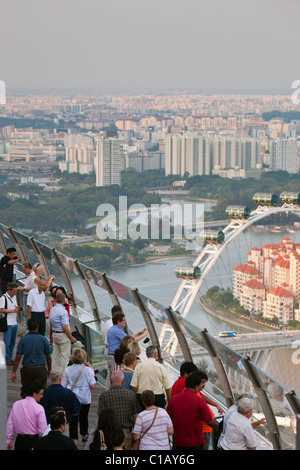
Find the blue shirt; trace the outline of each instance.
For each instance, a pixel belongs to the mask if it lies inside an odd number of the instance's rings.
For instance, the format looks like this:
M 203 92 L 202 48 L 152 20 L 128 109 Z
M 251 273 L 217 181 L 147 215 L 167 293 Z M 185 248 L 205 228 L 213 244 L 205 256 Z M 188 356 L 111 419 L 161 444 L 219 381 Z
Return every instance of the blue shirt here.
M 122 328 L 117 325 L 113 325 L 108 331 L 107 336 L 107 340 L 108 354 L 114 354 L 115 350 L 119 348 L 120 342 L 126 335 L 126 334 L 122 329 Z
M 36 366 L 46 365 L 46 361 L 45 354 L 51 354 L 51 349 L 49 341 L 45 336 L 38 334 L 40 333 L 30 332 L 21 338 L 18 343 L 17 350 L 17 354 L 23 355 L 22 365 L 31 367 Z
M 62 324 L 67 324 L 70 330 L 69 318 L 68 313 L 64 306 L 60 304 L 56 304 L 50 311 L 50 315 L 49 317 L 51 325 L 53 332 L 63 332 Z
M 64 387 L 60 384 L 52 384 L 44 389 L 44 393 L 42 398 L 39 403 L 44 407 L 47 420 L 48 424 L 50 421 L 51 408 L 58 406 L 62 406 L 66 412 L 66 418 L 68 423 L 70 422 L 73 414 L 77 414 L 81 409 L 81 405 L 77 397 L 74 392 Z
M 124 375 L 124 381 L 122 387 L 129 390 L 132 390 L 131 385 L 131 381 L 133 374 L 133 372 L 126 371 L 122 369 L 122 371 Z

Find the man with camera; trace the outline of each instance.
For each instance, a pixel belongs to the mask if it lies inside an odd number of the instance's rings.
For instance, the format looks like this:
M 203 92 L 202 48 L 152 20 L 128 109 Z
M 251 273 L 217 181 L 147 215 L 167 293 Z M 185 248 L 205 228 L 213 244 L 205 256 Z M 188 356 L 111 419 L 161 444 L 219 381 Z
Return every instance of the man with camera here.
M 6 314 L 7 318 L 7 330 L 3 336 L 3 340 L 5 344 L 6 358 L 6 365 L 13 365 L 14 363 L 13 359 L 12 359 L 14 347 L 16 342 L 16 338 L 18 329 L 17 318 L 17 313 L 23 309 L 17 305 L 17 301 L 16 294 L 18 290 L 18 284 L 14 282 L 9 282 L 7 285 L 7 290 L 5 294 L 0 298 L 0 315 Z

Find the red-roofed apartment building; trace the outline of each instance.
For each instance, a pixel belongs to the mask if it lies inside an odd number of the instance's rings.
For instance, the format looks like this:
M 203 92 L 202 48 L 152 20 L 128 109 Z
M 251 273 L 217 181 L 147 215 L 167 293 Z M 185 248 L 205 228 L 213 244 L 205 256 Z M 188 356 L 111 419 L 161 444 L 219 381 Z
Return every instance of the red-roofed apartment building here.
M 248 263 L 236 266 L 233 270 L 233 294 L 239 301 L 242 306 L 251 313 L 261 313 L 268 318 L 278 317 L 281 323 L 286 323 L 294 318 L 294 302 L 300 298 L 300 245 L 293 243 L 289 237 L 285 237 L 279 244 L 269 244 L 265 245 L 261 248 L 253 247 L 248 254 Z

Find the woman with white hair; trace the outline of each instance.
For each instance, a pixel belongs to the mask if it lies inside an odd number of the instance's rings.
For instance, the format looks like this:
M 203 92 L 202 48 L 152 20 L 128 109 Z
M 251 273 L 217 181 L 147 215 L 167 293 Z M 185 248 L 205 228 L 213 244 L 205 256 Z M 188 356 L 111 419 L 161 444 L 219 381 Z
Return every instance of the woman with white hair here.
M 250 421 L 254 407 L 254 400 L 248 397 L 243 397 L 237 401 L 237 412 L 232 414 L 228 420 L 223 438 L 221 442 L 221 450 L 256 450 L 257 446 L 253 427 Z M 265 417 L 259 421 L 256 422 L 256 427 L 265 422 Z
M 44 271 L 44 267 L 39 263 L 35 263 L 33 267 L 34 275 L 32 278 L 31 284 L 31 288 L 36 288 L 39 280 L 43 275 Z M 50 275 L 46 281 L 46 289 L 48 289 L 51 285 L 52 281 L 56 278 L 55 277 L 54 275 Z
M 79 421 L 80 433 L 82 437 L 82 442 L 86 442 L 88 437 L 88 417 L 91 400 L 91 390 L 96 387 L 96 381 L 93 369 L 87 365 L 87 356 L 85 351 L 81 348 L 75 348 L 72 355 L 69 357 L 73 364 L 65 368 L 61 384 L 74 392 L 81 404 L 81 410 L 78 415 L 72 417 L 70 425 L 70 436 L 77 445 L 78 435 L 78 417 Z

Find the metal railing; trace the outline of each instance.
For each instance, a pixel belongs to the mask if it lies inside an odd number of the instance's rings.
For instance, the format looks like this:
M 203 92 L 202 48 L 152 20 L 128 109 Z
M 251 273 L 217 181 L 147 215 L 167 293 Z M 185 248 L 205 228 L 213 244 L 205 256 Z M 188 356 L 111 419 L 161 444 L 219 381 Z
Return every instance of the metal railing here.
M 254 418 L 259 419 L 263 414 L 266 418 L 267 424 L 258 428 L 263 443 L 270 443 L 274 450 L 296 448 L 297 428 L 296 416 L 300 414 L 300 399 L 293 390 L 287 389 L 252 363 L 250 359 L 241 355 L 219 340 L 182 317 L 177 313 L 139 292 L 137 288 L 131 288 L 110 277 L 83 264 L 79 260 L 69 258 L 62 253 L 39 242 L 33 237 L 29 237 L 0 223 L 0 248 L 4 254 L 7 247 L 12 245 L 16 247 L 21 260 L 15 271 L 18 282 L 24 283 L 24 275 L 20 267 L 23 262 L 28 261 L 33 265 L 37 262 L 44 266 L 44 275 L 55 274 L 55 285 L 63 285 L 71 299 L 71 324 L 77 326 L 84 339 L 89 360 L 97 371 L 96 377 L 99 384 L 105 387 L 106 377 L 106 369 L 105 348 L 102 335 L 102 323 L 108 319 L 113 305 L 121 305 L 126 315 L 128 331 L 137 331 L 145 325 L 148 329 L 151 343 L 157 345 L 159 352 L 159 358 L 168 368 L 171 378 L 177 379 L 181 362 L 191 360 L 208 373 L 209 379 L 205 389 L 206 393 L 226 409 L 233 404 L 242 392 L 252 393 L 255 403 Z M 159 336 L 162 326 L 166 321 L 171 325 L 176 336 L 180 347 L 176 354 L 172 356 L 163 349 L 159 343 Z M 272 393 L 271 388 L 277 390 L 275 397 Z

